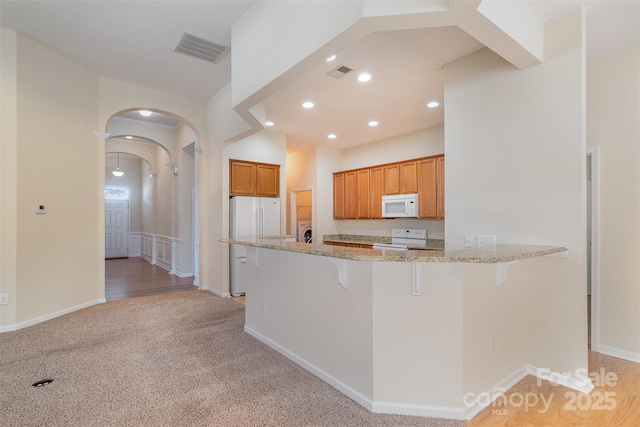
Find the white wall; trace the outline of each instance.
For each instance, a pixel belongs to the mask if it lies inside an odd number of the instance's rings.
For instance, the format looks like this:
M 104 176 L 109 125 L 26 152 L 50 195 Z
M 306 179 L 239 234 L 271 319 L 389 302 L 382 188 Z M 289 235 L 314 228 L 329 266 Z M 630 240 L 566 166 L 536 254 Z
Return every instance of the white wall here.
M 103 276 L 100 265 L 104 263 L 104 223 L 100 224 L 98 218 L 104 215 L 100 179 L 104 180 L 103 155 L 93 133 L 98 127 L 98 78 L 85 69 L 24 36 L 3 30 L 2 62 L 9 59 L 9 68 L 13 63 L 18 77 L 13 83 L 10 74 L 6 82 L 3 74 L 3 127 L 15 128 L 16 133 L 5 141 L 3 132 L 3 158 L 11 159 L 13 151 L 15 164 L 5 173 L 3 164 L 3 185 L 11 185 L 11 191 L 3 192 L 2 215 L 3 226 L 9 225 L 4 220 L 12 221 L 15 232 L 15 241 L 9 233 L 7 244 L 16 246 L 7 249 L 15 251 L 15 270 L 11 264 L 6 265 L 10 276 L 14 272 L 15 289 L 10 288 L 9 300 L 15 314 L 8 319 L 2 317 L 3 327 L 21 327 L 63 312 L 99 302 L 104 297 Z M 5 84 L 9 86 L 9 114 L 16 114 L 5 123 Z M 34 204 L 47 204 L 47 215 L 35 215 Z M 17 53 L 15 62 L 6 57 L 4 47 L 9 47 L 8 54 Z M 12 91 L 15 95 L 17 109 L 12 111 Z M 15 170 L 17 180 L 11 183 L 11 176 Z M 15 209 L 16 217 L 5 209 Z
M 221 244 L 218 240 L 229 235 L 229 159 L 237 159 L 275 164 L 280 164 L 280 193 L 282 200 L 285 200 L 286 188 L 286 135 L 264 131 L 229 145 L 212 138 L 207 150 L 207 169 L 200 177 L 207 187 L 204 193 L 206 198 L 203 208 L 203 217 L 208 219 L 202 223 L 203 229 L 201 247 L 203 253 L 201 287 L 220 295 L 229 295 L 229 249 L 227 244 Z M 210 100 L 209 120 L 212 128 L 225 126 L 224 122 L 217 123 L 218 111 L 225 108 L 226 102 L 214 98 Z M 286 230 L 286 203 L 281 203 L 281 230 Z M 220 135 L 227 133 L 218 129 Z
M 255 2 L 236 23 L 231 30 L 234 47 L 232 51 L 232 105 L 235 106 L 266 86 L 348 27 L 362 18 L 362 1 L 343 2 L 338 0 L 329 2 Z M 299 33 L 305 36 L 291 36 Z M 256 38 L 256 34 L 263 35 Z
M 0 124 L 0 184 L 0 236 L 0 293 L 6 293 L 9 297 L 9 304 L 0 306 L 0 332 L 16 323 L 17 257 L 17 148 L 18 137 L 17 132 L 17 33 L 0 27 Z
M 347 170 L 440 154 L 444 153 L 444 130 L 443 125 L 423 130 L 346 149 L 342 151 L 342 163 L 340 168 L 329 172 L 326 176 L 332 176 L 331 173 L 341 170 Z M 345 234 L 356 234 L 380 236 L 390 236 L 393 228 L 419 228 L 428 230 L 428 237 L 434 239 L 444 239 L 444 220 L 403 219 L 388 219 L 386 220 L 335 220 L 335 226 L 338 233 Z
M 528 362 L 534 365 L 564 372 L 587 366 L 586 279 L 585 119 L 585 65 L 583 16 L 580 11 L 559 18 L 546 25 L 545 63 L 519 71 L 486 48 L 445 66 L 445 152 L 447 167 L 445 172 L 446 220 L 446 248 L 455 249 L 463 246 L 465 233 L 496 234 L 499 243 L 542 244 L 564 246 L 569 249 L 569 258 L 548 267 L 549 278 L 533 285 L 539 292 L 530 295 L 529 305 L 532 309 L 550 300 L 558 303 L 548 307 L 544 321 L 528 324 L 528 334 L 540 345 L 528 349 Z M 562 324 L 563 333 L 551 337 L 545 332 Z
M 599 281 L 600 325 L 599 347 L 593 350 L 640 362 L 640 262 L 640 131 L 638 120 L 640 113 L 640 68 L 639 64 L 640 46 L 635 45 L 591 60 L 587 63 L 587 145 L 600 147 L 600 247 Z

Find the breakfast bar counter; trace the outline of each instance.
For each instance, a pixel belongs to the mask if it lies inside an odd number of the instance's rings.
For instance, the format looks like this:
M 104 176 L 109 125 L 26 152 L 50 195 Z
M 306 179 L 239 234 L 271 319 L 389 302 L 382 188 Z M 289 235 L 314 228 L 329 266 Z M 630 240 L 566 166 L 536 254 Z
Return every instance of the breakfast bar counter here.
M 234 240 L 222 238 L 221 242 L 233 244 L 291 252 L 359 261 L 423 262 L 468 263 L 494 263 L 509 262 L 546 255 L 561 256 L 567 252 L 567 248 L 554 246 L 520 245 L 499 245 L 494 249 L 470 249 L 446 250 L 428 249 L 399 251 L 395 250 L 386 250 L 293 242 L 286 238 L 260 238 L 247 237 Z
M 566 372 L 566 364 L 544 359 L 551 348 L 562 354 L 562 328 L 544 328 L 544 334 L 538 333 L 547 311 L 554 308 L 553 292 L 562 282 L 558 277 L 567 261 L 565 247 L 518 245 L 500 245 L 494 250 L 383 250 L 292 242 L 283 238 L 238 238 L 221 242 L 246 246 L 247 260 L 243 279 L 246 284 L 245 331 L 316 375 L 371 411 L 459 419 L 469 419 L 490 403 L 486 396 L 498 396 L 497 391 L 508 388 L 540 365 L 552 372 Z M 574 387 L 589 390 L 589 384 L 572 383 Z

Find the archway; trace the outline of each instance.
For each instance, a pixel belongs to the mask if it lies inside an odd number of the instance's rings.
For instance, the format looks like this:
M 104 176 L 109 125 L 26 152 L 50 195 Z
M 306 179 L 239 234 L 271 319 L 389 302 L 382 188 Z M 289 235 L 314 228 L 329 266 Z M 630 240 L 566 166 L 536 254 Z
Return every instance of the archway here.
M 191 284 L 197 286 L 199 279 L 198 249 L 200 228 L 198 211 L 199 203 L 199 140 L 196 132 L 186 121 L 174 115 L 169 116 L 163 112 L 149 110 L 151 114 L 147 116 L 140 115 L 139 109 L 127 109 L 114 114 L 107 122 L 106 129 L 108 134 L 105 145 L 106 164 L 109 168 L 108 156 L 114 152 L 127 153 L 140 158 L 140 173 L 136 172 L 140 180 L 140 219 L 138 229 L 132 229 L 130 235 L 134 250 L 129 253 L 129 257 L 139 257 L 177 277 L 191 279 Z M 140 239 L 139 252 L 135 251 L 135 240 Z M 105 177 L 105 184 L 110 180 Z

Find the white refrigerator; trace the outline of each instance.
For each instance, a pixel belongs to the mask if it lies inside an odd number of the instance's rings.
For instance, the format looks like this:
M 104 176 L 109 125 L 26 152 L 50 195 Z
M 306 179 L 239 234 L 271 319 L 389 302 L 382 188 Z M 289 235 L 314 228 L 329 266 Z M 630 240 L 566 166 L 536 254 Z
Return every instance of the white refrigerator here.
M 274 198 L 235 196 L 230 199 L 230 238 L 276 236 L 281 236 L 281 213 L 280 198 Z M 236 296 L 244 294 L 246 290 L 245 272 L 248 267 L 247 262 L 247 255 L 245 246 L 231 244 L 230 249 L 230 266 L 229 270 L 231 295 Z

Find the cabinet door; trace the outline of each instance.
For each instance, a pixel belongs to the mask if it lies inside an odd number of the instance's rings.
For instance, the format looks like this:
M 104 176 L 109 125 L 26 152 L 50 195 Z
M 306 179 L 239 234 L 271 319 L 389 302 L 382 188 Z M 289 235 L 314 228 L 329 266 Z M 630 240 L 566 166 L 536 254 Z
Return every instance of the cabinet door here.
M 397 164 L 384 167 L 384 195 L 391 195 L 400 194 L 400 169 L 398 164 Z
M 371 217 L 370 204 L 370 173 L 369 169 L 365 169 L 357 171 L 357 204 L 358 208 L 357 213 L 357 218 L 362 219 L 366 219 Z
M 333 190 L 334 200 L 334 219 L 344 219 L 345 215 L 345 190 L 345 173 L 335 173 L 333 179 L 334 177 L 334 186 Z
M 229 191 L 231 196 L 239 195 L 254 196 L 256 191 L 256 171 L 255 164 L 251 163 L 234 160 L 230 160 L 230 189 Z
M 444 172 L 445 164 L 444 159 L 444 155 L 440 157 L 436 158 L 436 171 L 437 193 L 437 218 L 443 219 L 445 212 L 445 196 L 444 183 L 445 177 Z
M 382 219 L 382 197 L 384 194 L 384 168 L 379 167 L 377 168 L 370 169 L 370 206 L 371 218 L 376 219 Z
M 399 171 L 400 179 L 400 194 L 410 194 L 417 193 L 418 189 L 417 166 L 417 161 L 412 161 L 410 162 L 402 163 L 399 165 L 400 169 Z
M 436 158 L 431 158 L 418 161 L 418 183 L 419 205 L 419 218 L 437 218 L 437 189 L 436 166 Z
M 357 173 L 354 171 L 350 171 L 345 173 L 344 195 L 345 207 L 345 219 L 356 219 L 358 214 L 357 193 Z
M 264 197 L 279 197 L 279 165 L 261 164 L 256 164 L 256 195 Z

